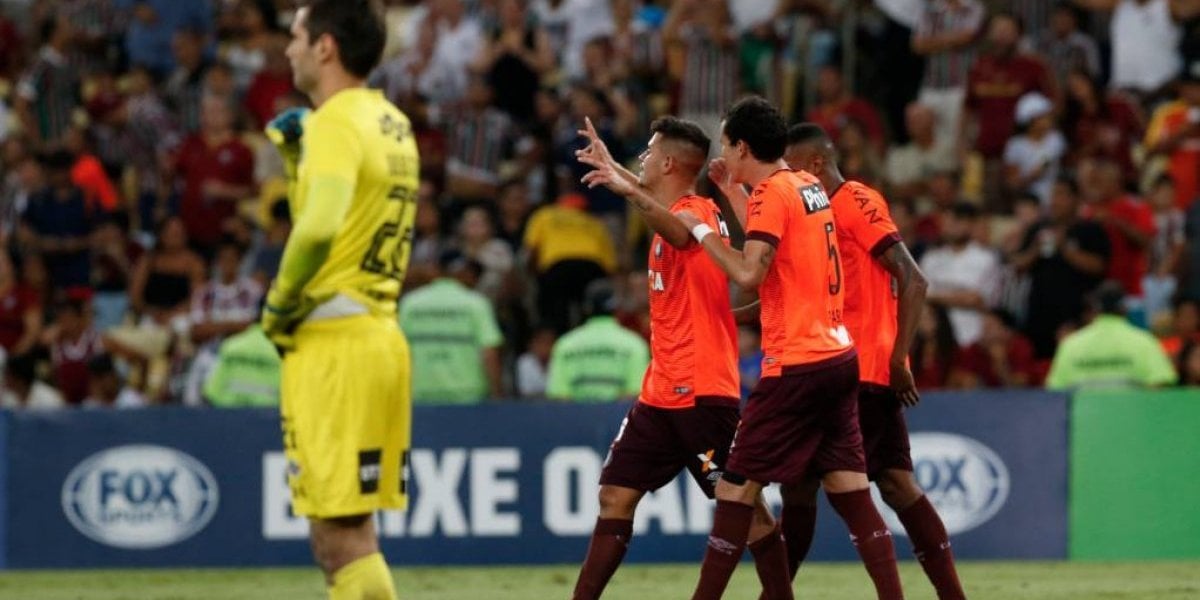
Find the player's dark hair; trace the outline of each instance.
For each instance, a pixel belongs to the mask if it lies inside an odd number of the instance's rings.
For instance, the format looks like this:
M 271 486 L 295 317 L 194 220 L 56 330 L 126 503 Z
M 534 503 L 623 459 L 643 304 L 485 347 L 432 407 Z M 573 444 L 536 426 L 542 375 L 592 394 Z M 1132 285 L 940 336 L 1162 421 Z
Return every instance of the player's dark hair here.
M 725 115 L 723 131 L 731 145 L 743 141 L 748 145 L 751 153 L 758 160 L 764 162 L 772 162 L 780 159 L 785 154 L 787 143 L 787 129 L 785 120 L 777 108 L 762 97 L 752 96 L 741 100 L 732 105 Z
M 661 137 L 669 140 L 683 143 L 695 149 L 703 156 L 707 156 L 711 147 L 711 141 L 701 128 L 693 122 L 670 116 L 666 116 L 657 119 L 652 123 L 650 128 L 652 133 L 658 133 Z
M 305 25 L 311 45 L 322 35 L 329 34 L 337 44 L 340 61 L 346 71 L 360 78 L 365 78 L 381 60 L 386 42 L 386 26 L 379 0 L 310 0 L 306 5 L 308 11 Z
M 815 123 L 807 122 L 793 125 L 787 130 L 787 145 L 790 146 L 805 144 L 811 142 L 830 143 L 831 139 L 823 128 Z

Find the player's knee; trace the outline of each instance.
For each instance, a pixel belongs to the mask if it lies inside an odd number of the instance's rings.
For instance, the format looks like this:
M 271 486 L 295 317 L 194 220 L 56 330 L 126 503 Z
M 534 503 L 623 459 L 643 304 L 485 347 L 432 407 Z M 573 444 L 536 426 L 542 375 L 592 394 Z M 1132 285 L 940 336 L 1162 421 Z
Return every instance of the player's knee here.
M 601 487 L 598 496 L 601 518 L 619 518 L 632 519 L 640 494 L 628 489 L 606 485 Z
M 882 498 L 887 505 L 895 510 L 901 510 L 911 505 L 919 499 L 923 493 L 916 481 L 912 472 L 894 469 L 888 469 L 875 479 Z

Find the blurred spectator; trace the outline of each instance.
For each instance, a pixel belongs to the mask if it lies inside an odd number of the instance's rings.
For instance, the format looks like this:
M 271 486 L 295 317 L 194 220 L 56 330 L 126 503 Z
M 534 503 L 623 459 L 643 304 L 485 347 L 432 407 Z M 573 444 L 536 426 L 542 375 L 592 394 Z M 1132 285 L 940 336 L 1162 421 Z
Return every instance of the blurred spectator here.
M 1074 0 L 1076 4 L 1095 11 L 1111 11 L 1110 26 L 1111 56 L 1110 87 L 1131 90 L 1145 97 L 1155 94 L 1173 79 L 1180 70 L 1180 58 L 1177 48 L 1182 36 L 1177 22 L 1196 8 L 1191 3 L 1174 0 Z
M 133 388 L 126 386 L 122 376 L 116 367 L 111 356 L 104 354 L 95 357 L 88 363 L 89 383 L 89 396 L 80 404 L 84 408 L 90 409 L 107 408 L 125 409 L 145 407 L 147 403 L 145 398 Z
M 27 135 L 37 144 L 56 143 L 73 123 L 74 113 L 81 105 L 80 73 L 67 59 L 72 32 L 66 17 L 49 17 L 41 26 L 41 45 L 36 59 L 23 75 L 16 88 L 15 110 Z
M 635 269 L 627 275 L 624 286 L 618 297 L 618 308 L 614 315 L 619 323 L 624 327 L 640 335 L 649 342 L 651 337 L 651 326 L 649 310 L 649 296 L 647 292 L 649 285 L 648 271 L 644 269 Z
M 281 361 L 279 352 L 263 332 L 258 323 L 253 323 L 244 330 L 225 339 L 220 345 L 216 359 L 203 384 L 203 396 L 212 406 L 220 408 L 262 407 L 278 406 L 280 397 Z
M 1098 161 L 1092 166 L 1080 167 L 1080 182 L 1088 202 L 1083 209 L 1082 216 L 1096 221 L 1103 226 L 1109 236 L 1111 252 L 1106 278 L 1116 281 L 1125 287 L 1127 294 L 1134 297 L 1142 297 L 1142 280 L 1149 271 L 1149 249 L 1156 232 L 1153 212 L 1143 201 L 1125 191 L 1119 167 L 1110 161 Z
M 972 232 L 980 218 L 980 211 L 976 206 L 960 202 L 943 216 L 943 246 L 927 251 L 920 261 L 921 268 L 929 278 L 928 302 L 947 307 L 957 343 L 960 347 L 970 346 L 979 339 L 982 329 L 982 312 L 988 310 L 995 295 L 994 287 L 999 274 L 997 258 L 993 251 L 982 246 L 972 238 Z
M 189 249 L 186 230 L 180 217 L 172 217 L 165 220 L 159 227 L 156 245 L 143 256 L 135 266 L 131 280 L 129 294 L 131 305 L 137 313 L 157 323 L 164 325 L 188 313 L 192 294 L 203 287 L 206 269 L 202 258 Z
M 1091 323 L 1065 338 L 1057 349 L 1045 386 L 1053 389 L 1148 387 L 1174 384 L 1177 380 L 1175 369 L 1159 342 L 1152 334 L 1129 323 L 1124 316 L 1124 305 L 1125 290 L 1119 282 L 1109 281 L 1101 285 L 1088 300 L 1095 315 Z
M 643 13 L 637 9 L 641 3 L 636 0 L 611 0 L 611 7 L 614 24 L 611 40 L 613 53 L 612 62 L 625 68 L 637 80 L 645 85 L 657 88 L 662 82 L 657 80 L 664 66 L 664 51 L 661 37 L 656 29 L 642 17 Z
M 505 113 L 491 105 L 494 90 L 482 76 L 471 77 L 466 96 L 466 104 L 461 112 L 446 116 L 444 124 L 450 148 L 446 169 L 447 191 L 455 199 L 460 201 L 479 200 L 494 200 L 500 180 L 501 163 L 512 154 L 516 132 L 511 120 Z
M 425 0 L 423 13 L 418 13 L 409 21 L 414 33 L 409 39 L 415 39 L 419 36 L 428 35 L 431 39 L 424 43 L 430 48 L 427 61 L 420 71 L 424 71 L 427 92 L 432 92 L 430 99 L 440 105 L 453 105 L 463 98 L 467 92 L 469 67 L 478 57 L 484 45 L 483 31 L 477 20 L 468 15 L 463 0 Z
M 285 53 L 286 39 L 273 36 L 263 49 L 265 60 L 263 67 L 255 73 L 245 92 L 243 102 L 245 108 L 252 120 L 252 124 L 255 130 L 261 130 L 278 112 L 277 107 L 279 102 L 294 91 L 290 66 Z
M 530 4 L 531 11 L 540 25 L 546 32 L 553 54 L 559 58 L 560 66 L 568 78 L 576 77 L 582 73 L 582 54 L 584 45 L 593 39 L 611 34 L 613 30 L 612 14 L 607 0 L 532 0 Z
M 26 54 L 22 37 L 17 25 L 4 11 L 0 11 L 0 78 L 11 80 L 17 76 L 26 63 Z
M 150 232 L 173 211 L 170 201 L 171 191 L 166 174 L 173 169 L 159 169 L 169 166 L 168 151 L 174 150 L 179 141 L 179 134 L 174 119 L 161 100 L 147 71 L 135 69 L 129 75 L 129 96 L 123 107 L 117 110 L 116 120 L 121 129 L 122 142 L 125 146 L 134 181 L 137 225 L 139 231 Z
M 201 104 L 201 130 L 186 139 L 176 153 L 173 166 L 181 185 L 180 213 L 190 241 L 207 255 L 211 255 L 221 235 L 221 225 L 226 218 L 235 214 L 238 202 L 254 194 L 254 156 L 249 147 L 239 139 L 234 128 L 234 114 L 230 97 L 206 95 Z
M 412 372 L 421 374 L 413 379 L 413 402 L 420 404 L 477 404 L 489 397 L 501 396 L 501 366 L 500 349 L 503 339 L 497 325 L 493 307 L 486 297 L 474 290 L 482 271 L 482 266 L 454 251 L 447 251 L 441 258 L 441 276 L 425 286 L 406 294 L 400 303 L 399 322 L 408 339 L 412 358 Z
M 447 241 L 442 237 L 440 212 L 432 199 L 424 198 L 418 201 L 413 231 L 413 241 L 405 288 L 415 288 L 426 283 L 436 276 L 441 255 L 448 246 Z M 430 183 L 422 181 L 421 188 L 432 187 Z
M 125 46 L 130 65 L 147 69 L 158 77 L 165 77 L 175 67 L 171 49 L 172 40 L 177 31 L 188 29 L 208 35 L 212 30 L 214 12 L 211 0 L 190 0 L 183 2 L 176 0 L 114 0 L 115 6 L 129 14 L 128 28 L 125 34 Z
M 949 171 L 956 167 L 956 158 L 954 145 L 945 140 L 939 141 L 934 134 L 936 115 L 928 106 L 913 102 L 905 109 L 904 121 L 908 142 L 901 146 L 893 146 L 888 151 L 884 173 L 890 192 L 889 196 L 892 200 L 905 202 L 914 200 L 925 193 L 926 183 L 934 173 Z
M 526 123 L 534 117 L 534 100 L 541 81 L 555 66 L 555 58 L 546 32 L 528 19 L 526 15 L 527 0 L 499 0 L 499 27 L 491 33 L 489 41 L 471 67 L 478 73 L 484 74 L 492 89 L 504 90 L 493 99 L 494 104 L 518 123 Z
M 88 206 L 83 193 L 71 180 L 73 157 L 62 149 L 45 155 L 42 162 L 47 176 L 47 187 L 32 197 L 24 215 L 29 247 L 44 257 L 54 289 L 88 285 L 90 281 L 90 234 L 97 214 Z
M 743 325 L 738 327 L 738 336 L 739 356 L 738 367 L 740 382 L 741 395 L 743 399 L 749 398 L 751 392 L 760 379 L 763 355 L 761 348 L 761 335 L 758 329 L 753 326 Z
M 1182 347 L 1190 342 L 1200 342 L 1200 300 L 1185 297 L 1175 300 L 1168 334 L 1163 336 L 1162 344 L 1168 355 L 1174 358 L 1178 357 Z
M 7 251 L 1 251 L 0 256 L 0 346 L 8 357 L 22 356 L 30 352 L 41 339 L 43 317 L 43 307 L 35 290 L 31 289 L 20 280 Z
M 286 196 L 274 201 L 270 208 L 269 221 L 264 235 L 262 244 L 255 256 L 251 269 L 251 275 L 265 290 L 277 274 L 285 246 L 292 227 L 289 205 Z
M 968 74 L 975 59 L 974 44 L 986 16 L 986 7 L 978 0 L 928 0 L 925 4 L 911 42 L 915 53 L 926 57 L 925 72 L 919 96 L 920 103 L 930 107 L 938 118 L 935 131 L 939 143 L 958 144 L 960 122 L 967 91 Z
M 946 386 L 958 347 L 947 310 L 940 305 L 926 304 L 921 317 L 913 343 L 910 356 L 911 367 L 917 387 L 922 390 L 942 388 Z
M 80 127 L 71 127 L 64 136 L 64 149 L 75 158 L 70 171 L 71 180 L 83 193 L 89 211 L 95 214 L 111 212 L 117 208 L 120 199 L 117 191 L 104 166 L 95 154 L 95 143 L 91 130 Z
M 1038 92 L 1030 92 L 1021 97 L 1016 106 L 1016 135 L 1008 139 L 1003 156 L 1006 187 L 1013 192 L 1030 192 L 1040 199 L 1044 207 L 1049 204 L 1053 183 L 1058 179 L 1061 161 L 1067 150 L 1066 140 L 1055 127 L 1053 102 Z
M 985 159 L 984 199 L 989 209 L 1007 210 L 1004 199 L 998 192 L 1002 178 L 1001 158 L 1007 141 L 1013 133 L 1019 99 L 1029 93 L 1038 92 L 1049 99 L 1055 97 L 1051 76 L 1041 61 L 1036 58 L 1018 54 L 1018 44 L 1021 34 L 1021 24 L 1012 13 L 998 13 L 989 20 L 986 53 L 980 56 L 970 71 L 965 104 L 969 121 L 977 131 L 973 147 Z
M 1168 170 L 1176 185 L 1176 203 L 1179 208 L 1187 210 L 1200 194 L 1200 59 L 1189 65 L 1180 82 L 1178 97 L 1175 101 L 1160 106 L 1153 114 L 1150 125 L 1146 133 L 1145 144 L 1151 153 L 1165 155 L 1168 159 Z
M 903 132 L 907 122 L 906 112 L 908 107 L 917 97 L 926 67 L 924 57 L 914 51 L 914 35 L 923 17 L 925 0 L 875 0 L 874 5 L 882 14 L 884 23 L 877 51 L 874 55 L 883 88 L 883 97 L 879 99 L 890 129 L 895 135 L 895 141 L 900 144 L 909 143 L 909 138 Z
M 982 333 L 979 341 L 963 349 L 957 357 L 950 377 L 953 387 L 971 389 L 975 388 L 1022 387 L 1037 383 L 1034 379 L 1034 361 L 1033 348 L 1029 341 L 1017 331 L 1014 315 L 1002 310 L 994 310 L 984 315 Z
M 1055 5 L 1050 16 L 1049 28 L 1043 31 L 1026 22 L 1026 27 L 1033 32 L 1040 32 L 1036 46 L 1038 52 L 1045 57 L 1048 66 L 1058 81 L 1064 81 L 1072 71 L 1078 71 L 1096 79 L 1101 75 L 1100 55 L 1096 42 L 1088 35 L 1080 30 L 1079 23 L 1080 17 L 1079 10 L 1064 0 L 1060 0 Z
M 835 143 L 839 140 L 842 130 L 851 122 L 856 122 L 861 126 L 873 148 L 878 152 L 884 149 L 886 140 L 883 123 L 878 112 L 870 103 L 853 95 L 846 87 L 840 68 L 834 65 L 828 65 L 820 68 L 817 74 L 817 104 L 807 113 L 806 120 L 821 126 Z
M 77 405 L 83 402 L 90 390 L 90 376 L 89 365 L 92 360 L 106 353 L 100 334 L 93 325 L 89 306 L 90 294 L 78 293 L 55 307 L 54 323 L 45 331 L 44 340 L 49 349 L 51 361 L 54 371 L 54 381 L 68 404 Z
M 511 247 L 503 240 L 495 236 L 495 228 L 488 210 L 480 206 L 474 206 L 464 211 L 458 230 L 459 236 L 459 250 L 466 258 L 479 264 L 483 268 L 475 289 L 494 301 L 499 297 L 503 285 L 513 267 L 514 259 Z
M 1185 228 L 1186 224 L 1184 213 L 1175 204 L 1175 186 L 1169 175 L 1162 175 L 1155 183 L 1149 193 L 1149 203 L 1153 212 L 1156 232 L 1151 244 L 1149 271 L 1142 283 L 1146 299 L 1145 305 L 1148 318 L 1152 322 L 1157 314 L 1170 308 L 1171 300 L 1179 288 L 1177 276 L 1186 246 Z
M 1060 179 L 1053 187 L 1047 219 L 1030 228 L 1025 234 L 1019 251 L 1011 259 L 1016 269 L 1030 275 L 1029 300 L 1025 331 L 1033 344 L 1035 357 L 1044 360 L 1052 357 L 1059 329 L 1065 324 L 1083 316 L 1085 296 L 1100 283 L 1106 270 L 1111 252 L 1110 242 L 1103 228 L 1091 221 L 1079 218 L 1078 188 L 1072 180 Z
M 516 392 L 522 398 L 542 398 L 546 397 L 547 375 L 552 350 L 557 338 L 555 331 L 548 328 L 542 328 L 535 331 L 532 336 L 525 352 L 518 357 L 516 364 Z
M 589 283 L 605 277 L 616 269 L 616 257 L 611 238 L 603 223 L 583 210 L 584 201 L 577 195 L 567 195 L 554 204 L 542 207 L 531 216 L 525 234 L 524 243 L 538 280 L 537 312 L 546 324 L 561 333 L 571 328 L 582 313 L 583 292 Z
M 547 394 L 550 398 L 558 400 L 600 402 L 636 397 L 641 388 L 642 380 L 649 363 L 649 346 L 642 337 L 620 326 L 612 316 L 616 302 L 611 283 L 599 280 L 586 289 L 588 321 L 562 336 L 554 345 L 549 368 Z
M 200 106 L 204 90 L 204 81 L 212 62 L 205 56 L 204 49 L 205 40 L 202 32 L 188 29 L 184 29 L 175 33 L 172 43 L 175 68 L 163 85 L 164 96 L 185 132 L 196 132 L 200 126 Z
M 4 366 L 4 387 L 0 400 L 0 407 L 11 410 L 31 410 L 35 411 L 60 409 L 66 406 L 63 397 L 55 388 L 36 378 L 36 362 L 32 356 L 10 356 Z
M 1069 142 L 1069 163 L 1073 166 L 1086 158 L 1094 158 L 1112 160 L 1121 166 L 1126 182 L 1137 181 L 1138 174 L 1133 159 L 1132 149 L 1144 130 L 1144 121 L 1139 107 L 1129 95 L 1117 90 L 1104 90 L 1095 78 L 1080 70 L 1069 71 L 1065 83 L 1065 106 L 1062 123 Z
M 1200 386 L 1200 343 L 1194 342 L 1190 342 L 1183 347 L 1175 361 L 1176 370 L 1179 375 L 1178 385 L 1182 386 L 1193 387 Z
M 234 0 L 236 25 L 232 39 L 222 48 L 221 57 L 232 68 L 236 90 L 247 91 L 257 75 L 267 67 L 272 59 L 271 54 L 276 53 L 275 61 L 283 60 L 282 47 L 277 14 L 272 0 Z
M 522 241 L 526 224 L 532 208 L 529 197 L 529 190 L 527 185 L 523 180 L 516 179 L 507 181 L 501 185 L 497 205 L 499 215 L 496 234 L 501 239 L 508 243 L 510 248 L 519 248 Z
M 126 213 L 115 213 L 105 217 L 96 225 L 91 241 L 91 255 L 92 259 L 90 284 L 94 291 L 93 306 L 96 329 L 104 331 L 121 323 L 130 305 L 128 293 L 130 278 L 133 268 L 142 255 L 143 249 L 128 238 L 128 219 Z
M 678 0 L 671 5 L 662 33 L 664 44 L 681 48 L 684 55 L 681 72 L 677 73 L 679 88 L 678 111 L 681 117 L 698 123 L 710 137 L 715 139 L 719 137 L 719 127 L 724 111 L 739 95 L 739 62 L 736 30 L 733 25 L 726 0 Z
M 883 176 L 883 160 L 878 150 L 868 139 L 866 130 L 860 122 L 851 119 L 842 124 L 839 141 L 835 144 L 839 155 L 838 161 L 840 170 L 847 180 L 859 181 L 877 187 Z
M 235 242 L 226 240 L 218 246 L 214 262 L 213 274 L 209 281 L 192 292 L 190 303 L 190 334 L 193 342 L 208 347 L 215 353 L 215 347 L 222 339 L 242 331 L 257 319 L 259 312 L 258 307 L 264 292 L 262 284 L 250 277 L 238 274 L 244 249 Z

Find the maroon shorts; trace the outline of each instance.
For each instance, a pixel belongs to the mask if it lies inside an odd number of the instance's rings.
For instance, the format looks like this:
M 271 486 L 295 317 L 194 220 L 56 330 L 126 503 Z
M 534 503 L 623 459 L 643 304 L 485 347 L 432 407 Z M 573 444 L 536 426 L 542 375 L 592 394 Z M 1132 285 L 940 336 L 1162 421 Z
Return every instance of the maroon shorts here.
M 902 406 L 898 398 L 890 388 L 868 383 L 860 384 L 859 399 L 859 417 L 869 477 L 873 480 L 886 469 L 913 470 L 908 432 Z
M 614 485 L 642 491 L 654 491 L 672 481 L 683 469 L 687 469 L 707 496 L 713 497 L 716 481 L 720 478 L 738 422 L 738 406 L 733 400 L 712 400 L 698 399 L 696 406 L 682 409 L 664 409 L 638 402 L 629 410 L 611 447 L 600 477 L 600 485 Z
M 783 376 L 763 378 L 754 389 L 745 408 L 730 455 L 727 472 L 760 483 L 800 483 L 807 477 L 818 477 L 831 471 L 867 472 L 858 417 L 858 362 L 854 350 L 799 372 L 785 368 Z

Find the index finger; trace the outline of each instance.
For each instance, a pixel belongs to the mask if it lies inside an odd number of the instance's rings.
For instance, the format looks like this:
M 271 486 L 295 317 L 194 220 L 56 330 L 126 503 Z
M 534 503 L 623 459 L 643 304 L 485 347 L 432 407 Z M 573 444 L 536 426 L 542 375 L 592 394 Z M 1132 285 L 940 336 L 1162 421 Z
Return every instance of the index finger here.
M 586 137 L 593 142 L 599 141 L 599 136 L 594 126 L 589 117 L 585 117 L 585 124 L 584 129 L 577 130 L 577 135 Z

